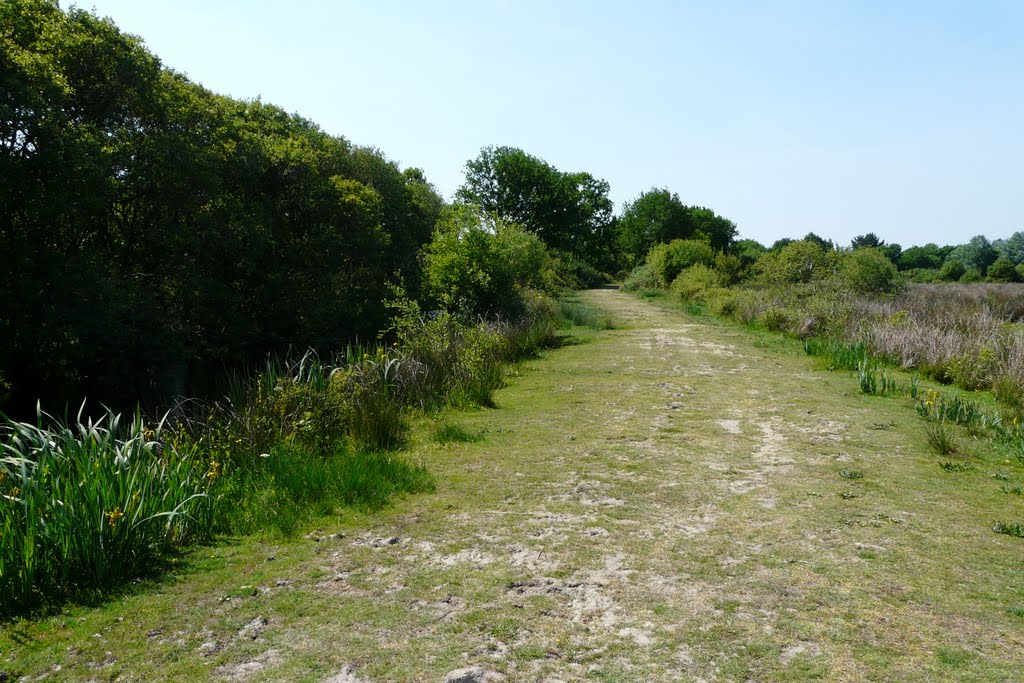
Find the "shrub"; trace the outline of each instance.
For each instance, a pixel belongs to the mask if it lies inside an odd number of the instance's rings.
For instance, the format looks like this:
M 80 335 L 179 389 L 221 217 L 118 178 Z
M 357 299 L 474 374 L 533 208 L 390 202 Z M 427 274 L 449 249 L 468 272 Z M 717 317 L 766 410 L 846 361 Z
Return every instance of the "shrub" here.
M 564 290 L 579 290 L 599 287 L 610 282 L 609 278 L 575 254 L 562 252 L 555 255 L 551 258 L 551 266 L 557 288 Z
M 670 290 L 673 295 L 685 303 L 698 299 L 708 289 L 720 287 L 723 279 L 717 271 L 703 264 L 698 263 L 683 270 L 671 284 Z
M 710 266 L 714 264 L 715 252 L 707 241 L 678 239 L 665 244 L 659 244 L 652 248 L 647 257 L 647 264 L 651 266 L 656 274 L 662 287 L 668 287 L 684 269 L 699 264 Z
M 438 220 L 433 239 L 423 249 L 423 277 L 428 295 L 446 310 L 468 316 L 518 315 L 523 312 L 522 291 L 527 288 L 544 289 L 552 286 L 551 265 L 544 243 L 534 234 L 514 224 L 498 220 L 490 222 L 473 206 L 457 204 L 444 210 Z
M 985 278 L 982 272 L 976 268 L 971 268 L 966 270 L 960 278 L 958 282 L 965 283 L 974 283 L 983 282 Z
M 1009 259 L 1004 256 L 996 260 L 989 268 L 987 272 L 989 280 L 996 282 L 1021 282 L 1021 276 L 1017 269 L 1016 265 Z
M 771 284 L 787 284 L 806 283 L 831 277 L 835 272 L 837 257 L 835 252 L 824 248 L 815 241 L 803 240 L 787 244 L 776 252 L 767 252 L 758 259 L 756 266 L 765 281 Z
M 954 282 L 959 281 L 966 272 L 966 268 L 960 261 L 954 260 L 947 260 L 939 270 L 938 279 L 947 282 Z
M 844 284 L 855 292 L 862 294 L 882 294 L 893 293 L 899 290 L 902 284 L 895 266 L 880 250 L 872 248 L 862 248 L 846 254 L 843 256 L 841 273 Z
M 660 278 L 655 270 L 650 264 L 645 263 L 633 269 L 626 277 L 623 282 L 622 287 L 625 291 L 635 291 L 654 290 L 660 288 L 661 284 Z

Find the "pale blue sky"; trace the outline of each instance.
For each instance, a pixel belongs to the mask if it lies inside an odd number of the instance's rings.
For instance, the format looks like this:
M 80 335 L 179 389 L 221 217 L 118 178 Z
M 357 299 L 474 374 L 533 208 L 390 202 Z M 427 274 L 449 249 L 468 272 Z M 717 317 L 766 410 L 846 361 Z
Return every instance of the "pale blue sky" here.
M 486 145 L 517 146 L 566 171 L 582 170 L 609 181 L 617 207 L 652 186 L 670 188 L 687 203 L 706 205 L 738 222 L 742 236 L 767 242 L 812 231 L 842 243 L 868 230 L 906 246 L 928 242 L 960 243 L 981 232 L 994 239 L 1024 228 L 1024 2 L 833 2 L 485 1 L 188 0 L 95 0 L 80 3 L 142 38 L 164 63 L 217 92 L 274 103 L 358 144 L 375 146 L 403 166 L 418 166 L 448 199 L 461 182 L 464 164 Z

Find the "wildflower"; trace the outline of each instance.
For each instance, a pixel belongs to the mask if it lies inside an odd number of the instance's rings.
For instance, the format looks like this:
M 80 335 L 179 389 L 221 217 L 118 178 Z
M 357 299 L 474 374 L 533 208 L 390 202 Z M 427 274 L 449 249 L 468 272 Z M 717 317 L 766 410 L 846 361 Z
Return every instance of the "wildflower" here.
M 220 469 L 220 463 L 215 461 L 211 463 L 211 467 L 209 471 L 205 476 L 212 481 L 219 475 Z
M 120 509 L 120 507 L 116 507 L 113 511 L 104 513 L 108 520 L 108 525 L 112 528 L 114 528 L 121 517 L 123 517 L 123 513 Z
M 133 505 L 136 503 L 141 495 L 141 491 L 135 491 L 132 495 L 130 500 L 130 504 Z

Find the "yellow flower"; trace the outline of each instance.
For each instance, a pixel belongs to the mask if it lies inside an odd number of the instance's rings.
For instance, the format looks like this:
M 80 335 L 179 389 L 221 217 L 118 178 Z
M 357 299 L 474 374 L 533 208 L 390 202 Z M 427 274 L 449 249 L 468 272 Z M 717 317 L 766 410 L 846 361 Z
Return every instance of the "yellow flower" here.
M 212 481 L 219 475 L 220 469 L 220 464 L 215 461 L 211 463 L 211 467 L 209 471 L 205 476 Z
M 123 513 L 118 506 L 117 508 L 110 512 L 104 513 L 108 520 L 108 525 L 112 528 L 116 526 L 118 520 L 123 516 Z
M 130 504 L 134 505 L 140 497 L 141 493 L 140 491 L 137 491 L 133 493 L 131 497 Z

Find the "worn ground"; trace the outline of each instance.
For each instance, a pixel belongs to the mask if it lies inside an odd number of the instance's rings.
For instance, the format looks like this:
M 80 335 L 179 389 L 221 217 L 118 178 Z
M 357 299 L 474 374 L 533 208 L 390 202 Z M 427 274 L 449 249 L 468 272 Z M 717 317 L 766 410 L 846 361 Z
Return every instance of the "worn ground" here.
M 993 472 L 1020 485 L 1024 471 L 969 443 L 975 471 L 947 474 L 928 451 L 922 422 L 905 400 L 865 397 L 849 375 L 820 372 L 787 341 L 720 324 L 701 322 L 616 291 L 593 291 L 585 298 L 612 312 L 618 329 L 590 334 L 521 368 L 491 410 L 449 415 L 447 419 L 484 438 L 477 443 L 435 445 L 424 423 L 408 456 L 423 460 L 437 477 L 438 493 L 403 499 L 381 514 L 324 520 L 317 534 L 292 541 L 243 539 L 196 551 L 184 568 L 100 606 L 0 628 L 0 667 L 12 675 L 57 680 L 396 681 L 442 681 L 451 670 L 476 666 L 476 681 L 489 671 L 513 681 L 943 681 L 1012 681 L 1024 677 L 1024 540 L 992 533 L 994 520 L 1024 521 L 1022 498 L 1002 493 Z

